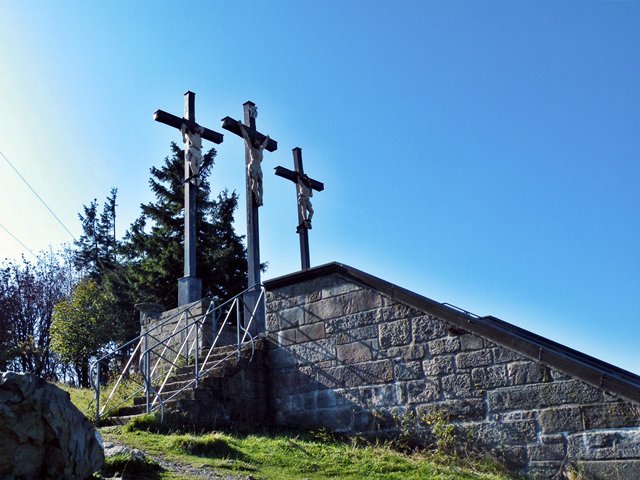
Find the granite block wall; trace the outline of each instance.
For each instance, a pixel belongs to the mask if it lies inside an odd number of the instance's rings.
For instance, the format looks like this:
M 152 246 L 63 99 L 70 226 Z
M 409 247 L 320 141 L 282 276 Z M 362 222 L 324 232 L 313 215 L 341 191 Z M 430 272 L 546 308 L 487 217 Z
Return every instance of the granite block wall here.
M 286 427 L 323 428 L 342 433 L 388 436 L 406 431 L 408 420 L 417 441 L 430 442 L 430 429 L 422 420 L 439 415 L 455 428 L 458 439 L 471 442 L 474 448 L 491 451 L 515 470 L 533 477 L 550 478 L 569 468 L 578 468 L 588 478 L 640 478 L 640 405 L 617 397 L 533 359 L 466 331 L 429 312 L 418 310 L 338 273 L 279 287 L 267 287 L 267 328 L 270 347 L 267 354 L 270 400 L 275 423 Z

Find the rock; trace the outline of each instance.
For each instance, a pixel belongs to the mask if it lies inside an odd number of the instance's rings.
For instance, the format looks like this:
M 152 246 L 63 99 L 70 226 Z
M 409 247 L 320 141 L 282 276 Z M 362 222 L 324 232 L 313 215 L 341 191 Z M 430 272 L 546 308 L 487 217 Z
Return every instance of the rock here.
M 83 480 L 101 468 L 104 461 L 104 457 L 101 437 L 82 413 L 72 404 L 68 393 L 57 387 L 33 375 L 5 372 L 0 374 L 0 476 L 3 480 L 24 479 L 54 479 Z
M 104 454 L 105 458 L 113 457 L 118 455 L 122 455 L 133 460 L 145 461 L 146 457 L 144 453 L 140 450 L 122 445 L 111 443 L 106 443 L 104 446 Z

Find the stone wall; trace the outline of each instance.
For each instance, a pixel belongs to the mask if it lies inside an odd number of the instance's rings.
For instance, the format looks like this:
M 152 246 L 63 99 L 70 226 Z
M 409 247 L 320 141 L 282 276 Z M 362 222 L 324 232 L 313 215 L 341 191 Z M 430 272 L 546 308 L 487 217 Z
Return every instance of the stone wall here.
M 423 419 L 444 418 L 455 427 L 459 440 L 470 440 L 475 448 L 491 451 L 516 471 L 542 478 L 549 478 L 566 468 L 580 468 L 588 478 L 640 478 L 640 405 L 608 393 L 579 379 L 594 372 L 577 375 L 568 366 L 563 372 L 538 359 L 499 344 L 513 344 L 513 337 L 499 343 L 475 334 L 428 308 L 420 310 L 393 297 L 393 286 L 382 291 L 339 272 L 302 277 L 298 280 L 267 282 L 267 326 L 270 343 L 268 355 L 271 406 L 276 424 L 289 427 L 326 428 L 336 432 L 384 436 L 408 431 L 425 443 L 430 441 L 430 430 Z M 593 367 L 576 363 L 576 372 Z M 573 357 L 563 365 L 574 365 Z

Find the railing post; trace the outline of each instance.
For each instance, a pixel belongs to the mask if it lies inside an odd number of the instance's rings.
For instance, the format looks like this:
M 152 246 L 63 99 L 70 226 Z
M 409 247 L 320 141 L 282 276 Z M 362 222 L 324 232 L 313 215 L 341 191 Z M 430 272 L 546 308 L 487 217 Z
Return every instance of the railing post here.
M 150 413 L 151 407 L 151 389 L 150 366 L 150 361 L 149 354 L 150 356 L 148 341 L 148 333 L 145 331 L 143 339 L 144 339 L 143 343 L 144 355 L 143 359 L 144 367 L 145 392 L 146 404 L 146 413 Z
M 185 339 L 185 365 L 188 365 L 189 361 L 189 324 L 190 310 L 186 310 L 184 320 L 185 325 L 184 326 L 183 335 L 182 335 Z M 176 359 L 177 362 L 180 359 Z
M 95 394 L 96 416 L 96 428 L 99 427 L 100 419 L 100 375 L 101 363 L 102 362 L 98 361 L 96 371 Z
M 238 359 L 240 358 L 241 342 L 241 325 L 240 327 L 241 319 L 241 304 L 243 309 L 244 307 L 241 296 L 239 296 L 236 301 L 237 333 L 237 353 Z
M 198 388 L 199 378 L 199 334 L 200 324 L 199 320 L 196 320 L 195 331 L 195 346 L 194 350 L 195 354 L 194 362 L 195 370 L 195 388 Z

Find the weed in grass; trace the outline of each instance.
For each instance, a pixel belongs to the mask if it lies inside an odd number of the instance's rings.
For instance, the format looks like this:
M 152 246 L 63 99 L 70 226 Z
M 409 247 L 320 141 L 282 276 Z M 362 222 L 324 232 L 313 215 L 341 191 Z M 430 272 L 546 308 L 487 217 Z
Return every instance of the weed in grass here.
M 126 432 L 143 431 L 157 433 L 169 433 L 169 429 L 166 424 L 161 422 L 159 414 L 155 413 L 150 414 L 145 414 L 133 418 L 122 428 Z
M 238 459 L 244 459 L 244 455 L 232 444 L 229 437 L 217 433 L 199 436 L 193 435 L 181 435 L 174 438 L 171 443 L 172 448 L 182 452 L 198 456 L 217 458 Z
M 103 467 L 98 476 L 94 475 L 94 478 L 99 478 L 121 476 L 125 475 L 129 478 L 135 478 L 153 480 L 160 478 L 159 474 L 161 470 L 160 466 L 152 460 L 135 454 L 130 452 L 115 455 L 106 459 Z

